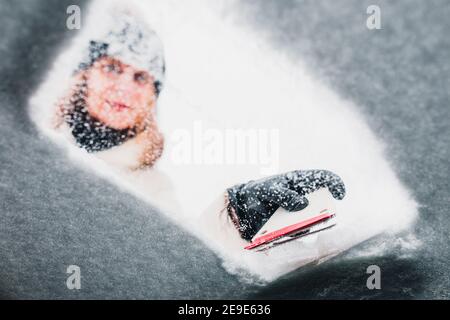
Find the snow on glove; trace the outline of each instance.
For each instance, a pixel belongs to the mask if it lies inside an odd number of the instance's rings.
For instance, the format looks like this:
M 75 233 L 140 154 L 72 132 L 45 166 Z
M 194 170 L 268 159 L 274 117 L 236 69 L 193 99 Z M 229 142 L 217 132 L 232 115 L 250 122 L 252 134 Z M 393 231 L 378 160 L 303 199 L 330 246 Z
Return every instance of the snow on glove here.
M 232 210 L 237 218 L 236 225 L 243 239 L 250 241 L 253 237 L 280 206 L 289 211 L 296 211 L 304 209 L 308 205 L 308 201 L 305 196 L 323 187 L 327 188 L 335 199 L 342 200 L 345 195 L 345 187 L 343 182 L 339 176 L 327 170 L 298 170 L 274 176 L 237 185 L 227 189 L 229 204 L 229 211 Z

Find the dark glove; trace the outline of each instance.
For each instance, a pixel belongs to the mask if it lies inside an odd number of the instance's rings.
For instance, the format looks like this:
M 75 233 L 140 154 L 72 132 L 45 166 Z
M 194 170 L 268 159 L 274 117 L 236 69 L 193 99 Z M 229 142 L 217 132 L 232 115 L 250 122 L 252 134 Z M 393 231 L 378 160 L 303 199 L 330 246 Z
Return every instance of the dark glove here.
M 324 170 L 298 170 L 290 172 L 234 186 L 227 189 L 229 204 L 238 218 L 237 225 L 242 237 L 246 240 L 251 240 L 254 236 L 280 206 L 289 211 L 296 211 L 304 209 L 308 204 L 308 200 L 304 196 L 326 186 L 334 198 L 340 200 L 344 198 L 345 194 L 345 187 L 340 177 L 330 171 Z

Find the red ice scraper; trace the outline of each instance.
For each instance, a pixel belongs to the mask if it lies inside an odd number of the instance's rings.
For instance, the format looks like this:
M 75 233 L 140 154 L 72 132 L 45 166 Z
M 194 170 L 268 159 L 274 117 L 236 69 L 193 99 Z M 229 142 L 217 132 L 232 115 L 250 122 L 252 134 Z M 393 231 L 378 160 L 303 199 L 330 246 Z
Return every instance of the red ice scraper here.
M 329 229 L 336 225 L 334 217 L 335 217 L 332 198 L 327 189 L 322 189 L 308 195 L 309 204 L 307 208 L 296 212 L 288 212 L 283 209 L 279 208 L 253 238 L 250 244 L 245 247 L 245 249 L 255 251 L 264 251 L 278 245 Z

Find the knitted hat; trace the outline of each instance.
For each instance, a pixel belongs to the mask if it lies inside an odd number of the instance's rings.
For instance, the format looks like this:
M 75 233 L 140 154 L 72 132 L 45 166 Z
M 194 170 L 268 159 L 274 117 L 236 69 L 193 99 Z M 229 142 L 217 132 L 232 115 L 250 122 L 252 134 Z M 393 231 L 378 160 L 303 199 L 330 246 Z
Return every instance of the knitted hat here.
M 158 95 L 162 87 L 164 79 L 165 68 L 162 43 L 154 31 L 147 27 L 146 23 L 128 12 L 121 11 L 111 12 L 110 25 L 103 33 L 91 39 L 84 58 L 78 67 L 78 70 L 86 70 L 98 59 L 105 56 L 110 56 L 117 59 L 138 69 L 146 70 L 154 79 L 156 92 Z

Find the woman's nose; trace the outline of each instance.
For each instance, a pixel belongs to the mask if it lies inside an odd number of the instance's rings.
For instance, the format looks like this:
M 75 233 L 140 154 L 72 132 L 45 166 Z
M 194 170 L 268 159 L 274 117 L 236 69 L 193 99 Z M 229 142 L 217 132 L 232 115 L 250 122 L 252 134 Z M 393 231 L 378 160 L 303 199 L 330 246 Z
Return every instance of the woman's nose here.
M 133 76 L 127 76 L 123 75 L 115 81 L 111 89 L 113 95 L 117 95 L 119 99 L 128 104 L 130 103 L 134 103 L 134 101 L 138 100 L 140 96 L 140 88 L 135 84 Z
M 132 73 L 123 73 L 116 83 L 115 84 L 115 89 L 125 94 L 131 95 L 136 91 L 136 87 L 134 81 L 134 74 Z

